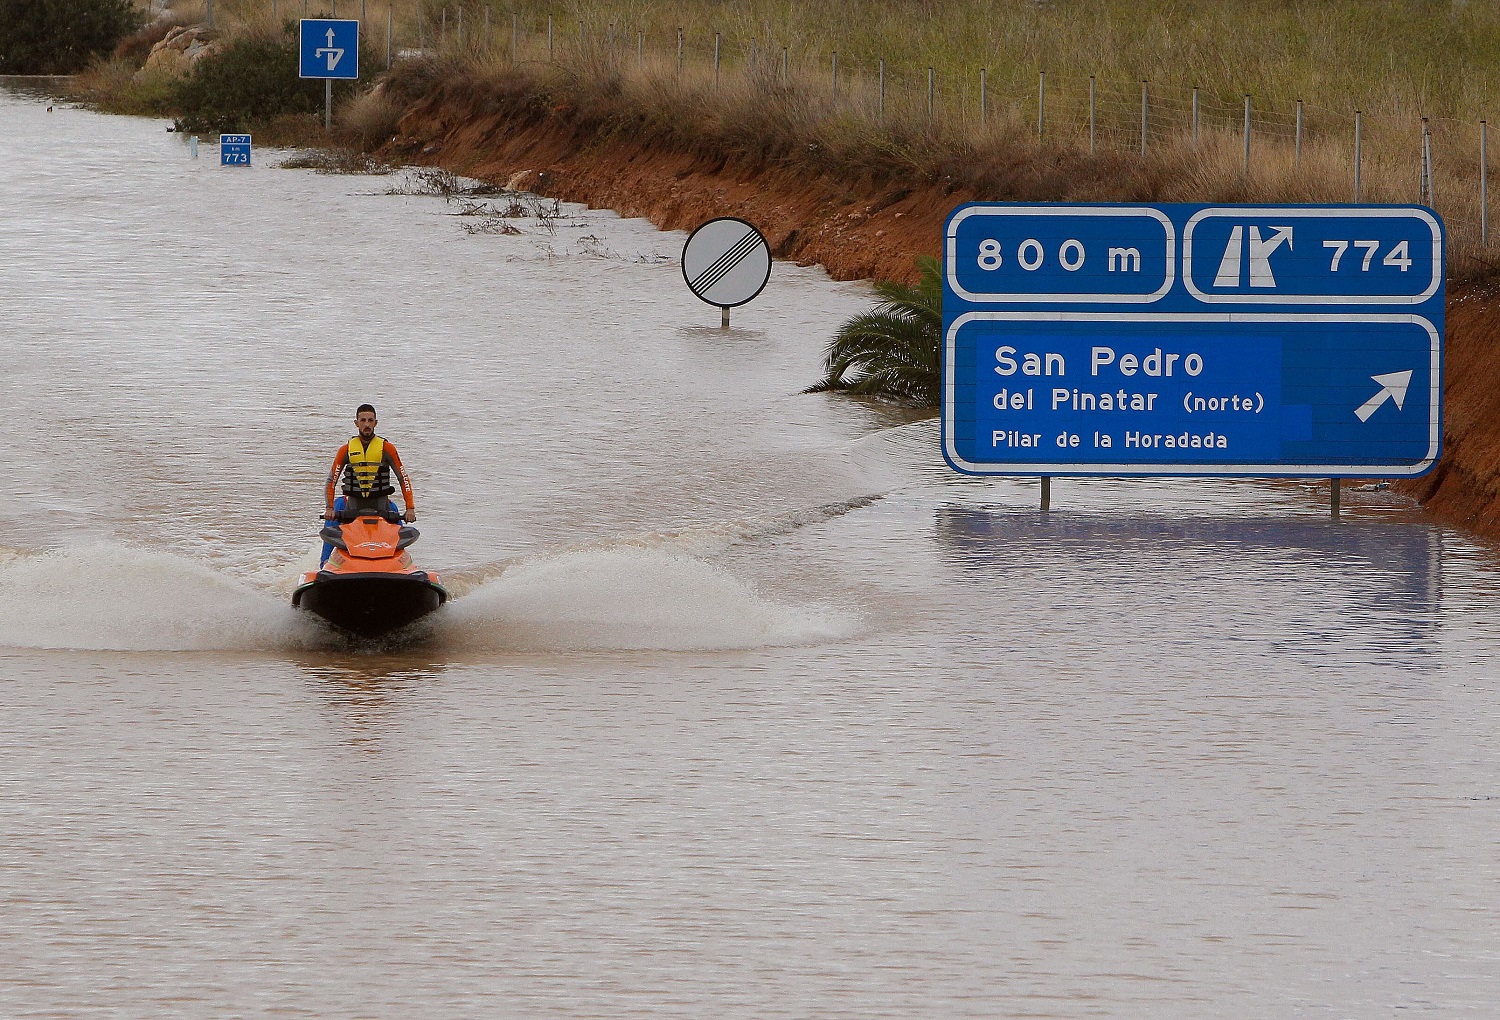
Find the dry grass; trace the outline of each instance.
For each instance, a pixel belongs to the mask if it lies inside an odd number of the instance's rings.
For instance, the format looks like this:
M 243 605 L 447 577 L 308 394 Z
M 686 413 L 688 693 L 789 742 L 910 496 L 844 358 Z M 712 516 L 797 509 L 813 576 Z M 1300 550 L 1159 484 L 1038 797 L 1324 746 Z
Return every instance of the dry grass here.
M 1423 118 L 1434 143 L 1437 209 L 1449 223 L 1457 263 L 1479 265 L 1478 128 L 1500 96 L 1500 5 L 1477 2 L 1226 0 L 852 0 L 833 6 L 778 0 L 682 0 L 671 6 L 632 0 L 573 0 L 565 5 L 397 0 L 336 0 L 339 17 L 365 16 L 367 64 L 423 53 L 399 72 L 405 99 L 441 87 L 470 87 L 507 102 L 553 107 L 590 130 L 633 132 L 667 145 L 892 180 L 914 176 L 994 198 L 1187 201 L 1347 201 L 1354 198 L 1354 114 L 1362 111 L 1361 200 L 1417 202 Z M 216 23 L 231 30 L 335 13 L 332 0 L 214 0 Z M 340 114 L 353 140 L 368 147 L 395 130 L 392 99 L 361 98 Z M 1243 102 L 1251 95 L 1251 162 L 1244 167 Z M 201 12 L 205 0 L 184 0 L 175 7 L 179 19 Z M 1141 124 L 1143 79 L 1147 118 Z
M 153 115 L 163 115 L 170 112 L 174 99 L 175 75 L 169 71 L 157 69 L 143 71 L 137 62 L 127 58 L 115 57 L 92 65 L 72 79 L 68 87 L 72 94 L 106 112 Z
M 342 130 L 361 148 L 370 149 L 378 147 L 394 135 L 405 106 L 392 98 L 380 85 L 359 94 L 339 110 L 338 115 Z

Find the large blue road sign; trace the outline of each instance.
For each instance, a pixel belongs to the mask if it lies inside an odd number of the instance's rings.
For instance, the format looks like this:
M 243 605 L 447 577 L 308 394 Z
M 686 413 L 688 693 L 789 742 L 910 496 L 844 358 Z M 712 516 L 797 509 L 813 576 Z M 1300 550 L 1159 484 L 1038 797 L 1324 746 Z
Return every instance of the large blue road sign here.
M 300 21 L 300 78 L 358 79 L 358 36 L 359 24 L 358 20 L 304 19 Z
M 949 465 L 963 472 L 987 474 L 1217 474 L 1415 477 L 1431 469 L 1440 454 L 1444 263 L 1444 227 L 1432 211 L 1416 206 L 1279 206 L 970 204 L 956 209 L 947 222 L 945 249 L 943 443 Z

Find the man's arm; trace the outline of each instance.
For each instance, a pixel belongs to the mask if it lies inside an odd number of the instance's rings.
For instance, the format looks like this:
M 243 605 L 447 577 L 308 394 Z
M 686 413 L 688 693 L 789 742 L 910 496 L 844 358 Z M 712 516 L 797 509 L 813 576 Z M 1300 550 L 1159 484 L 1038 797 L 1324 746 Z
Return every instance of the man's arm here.
M 332 518 L 335 496 L 335 486 L 339 475 L 347 460 L 348 454 L 348 445 L 346 442 L 337 453 L 325 485 L 325 519 Z
M 406 512 L 404 518 L 407 522 L 414 522 L 416 518 L 416 510 L 414 493 L 410 478 L 401 461 L 395 445 L 386 440 L 384 444 L 384 454 L 395 470 L 406 506 Z

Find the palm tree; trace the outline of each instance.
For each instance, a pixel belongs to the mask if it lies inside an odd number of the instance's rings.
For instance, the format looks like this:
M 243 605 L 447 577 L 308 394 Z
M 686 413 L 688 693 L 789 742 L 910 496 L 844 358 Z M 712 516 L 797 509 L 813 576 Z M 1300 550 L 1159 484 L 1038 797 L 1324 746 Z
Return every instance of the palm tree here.
M 825 350 L 826 378 L 805 392 L 838 390 L 854 394 L 883 396 L 923 406 L 938 406 L 940 395 L 940 341 L 942 333 L 942 272 L 940 262 L 930 256 L 918 256 L 915 260 L 921 276 L 917 287 L 890 281 L 877 281 L 875 288 L 882 301 L 876 308 L 845 321 Z

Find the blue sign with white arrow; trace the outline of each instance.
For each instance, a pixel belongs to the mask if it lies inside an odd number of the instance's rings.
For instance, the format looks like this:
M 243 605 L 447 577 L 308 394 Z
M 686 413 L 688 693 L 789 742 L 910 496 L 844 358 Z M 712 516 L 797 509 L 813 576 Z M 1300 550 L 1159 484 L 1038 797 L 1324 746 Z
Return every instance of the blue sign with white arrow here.
M 299 77 L 304 78 L 337 79 L 358 79 L 359 25 L 358 20 L 304 19 L 300 23 L 300 62 Z
M 975 205 L 956 208 L 947 223 L 945 243 L 943 453 L 955 470 L 983 474 L 1234 474 L 1304 476 L 1416 476 L 1431 469 L 1440 454 L 1445 234 L 1435 213 L 1418 206 Z

